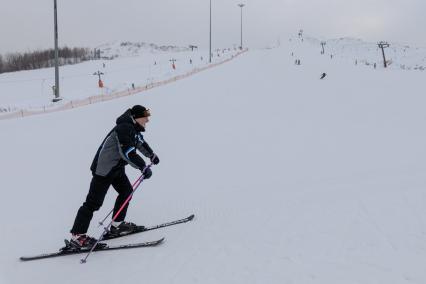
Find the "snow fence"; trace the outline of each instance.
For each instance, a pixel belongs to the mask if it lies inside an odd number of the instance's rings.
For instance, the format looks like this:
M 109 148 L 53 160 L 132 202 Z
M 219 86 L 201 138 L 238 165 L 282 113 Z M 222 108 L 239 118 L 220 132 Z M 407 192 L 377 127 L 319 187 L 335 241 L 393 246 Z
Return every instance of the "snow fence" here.
M 0 120 L 3 120 L 30 116 L 40 114 L 50 113 L 65 110 L 76 108 L 92 104 L 115 99 L 140 93 L 156 87 L 162 86 L 188 77 L 205 70 L 221 65 L 230 61 L 236 57 L 246 52 L 249 49 L 245 49 L 231 56 L 232 57 L 216 63 L 211 64 L 207 66 L 199 68 L 195 68 L 189 72 L 169 78 L 169 79 L 151 83 L 144 86 L 139 86 L 134 88 L 108 94 L 102 95 L 91 96 L 87 98 L 68 101 L 62 101 L 58 103 L 53 103 L 38 108 L 24 109 L 20 109 L 16 111 L 0 113 Z

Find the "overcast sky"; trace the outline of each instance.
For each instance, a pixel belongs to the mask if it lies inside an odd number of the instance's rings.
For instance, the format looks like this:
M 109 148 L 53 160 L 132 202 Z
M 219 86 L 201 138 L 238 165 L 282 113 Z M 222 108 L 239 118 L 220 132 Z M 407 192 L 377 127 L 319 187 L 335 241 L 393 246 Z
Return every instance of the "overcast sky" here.
M 385 40 L 417 46 L 426 46 L 426 0 L 240 0 L 212 0 L 213 28 L 213 47 L 229 47 L 240 42 L 240 10 L 237 3 L 246 3 L 243 12 L 244 44 L 249 47 L 262 47 L 275 42 L 279 39 L 283 42 L 287 39 L 289 34 L 296 34 L 300 28 L 307 34 L 324 39 L 349 36 L 375 42 Z M 115 40 L 143 41 L 147 42 L 185 46 L 191 44 L 208 47 L 209 39 L 209 0 L 58 0 L 59 32 L 59 45 L 94 47 L 100 44 Z M 0 53 L 31 50 L 53 47 L 53 0 L 0 0 Z

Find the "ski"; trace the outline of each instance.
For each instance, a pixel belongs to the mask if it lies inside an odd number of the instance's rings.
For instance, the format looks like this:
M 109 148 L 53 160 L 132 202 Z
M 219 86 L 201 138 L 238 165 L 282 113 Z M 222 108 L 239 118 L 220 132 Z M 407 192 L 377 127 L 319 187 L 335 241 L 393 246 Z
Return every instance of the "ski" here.
M 59 251 L 60 252 L 42 254 L 33 256 L 20 257 L 20 261 L 26 261 L 42 259 L 56 257 L 86 253 L 90 251 L 90 249 L 71 250 L 67 249 L 67 240 L 65 240 L 66 246 Z M 164 237 L 158 240 L 145 242 L 122 245 L 112 246 L 107 245 L 104 247 L 96 248 L 93 250 L 94 252 L 105 251 L 116 250 L 136 248 L 147 247 L 151 247 L 156 246 L 160 244 L 164 241 Z
M 173 221 L 160 224 L 148 227 L 140 226 L 135 230 L 131 232 L 123 234 L 118 235 L 114 235 L 107 233 L 103 236 L 102 241 L 117 238 L 134 234 L 141 233 L 147 231 L 159 229 L 161 228 L 175 225 L 188 222 L 193 220 L 195 216 L 194 214 L 191 215 L 185 218 Z

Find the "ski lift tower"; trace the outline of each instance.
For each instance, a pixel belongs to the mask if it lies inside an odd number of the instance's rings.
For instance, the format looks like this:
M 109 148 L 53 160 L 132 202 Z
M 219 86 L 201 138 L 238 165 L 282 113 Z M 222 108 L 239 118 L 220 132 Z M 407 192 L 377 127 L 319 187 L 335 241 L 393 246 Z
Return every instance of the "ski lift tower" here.
M 387 64 L 385 56 L 384 48 L 386 48 L 390 46 L 390 44 L 386 42 L 382 41 L 378 43 L 378 47 L 381 48 L 383 57 L 384 67 L 385 68 L 387 68 Z

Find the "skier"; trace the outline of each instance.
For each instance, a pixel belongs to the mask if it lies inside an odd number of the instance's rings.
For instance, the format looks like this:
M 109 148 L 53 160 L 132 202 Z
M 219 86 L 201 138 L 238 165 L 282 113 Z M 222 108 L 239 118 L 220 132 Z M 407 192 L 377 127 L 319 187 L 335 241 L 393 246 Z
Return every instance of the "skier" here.
M 113 211 L 113 217 L 115 215 L 133 190 L 131 183 L 125 173 L 125 165 L 129 164 L 134 167 L 142 171 L 146 165 L 144 160 L 137 154 L 136 150 L 140 151 L 144 156 L 150 159 L 153 164 L 158 164 L 160 160 L 145 140 L 141 132 L 145 132 L 145 125 L 149 121 L 150 111 L 143 106 L 136 105 L 129 109 L 116 120 L 116 125 L 108 134 L 98 149 L 91 166 L 92 178 L 89 191 L 85 201 L 78 211 L 71 232 L 72 236 L 69 243 L 76 248 L 90 248 L 98 241 L 86 234 L 95 210 L 99 210 L 103 203 L 106 194 L 111 184 L 118 193 Z M 114 221 L 108 233 L 112 235 L 118 235 L 130 232 L 138 227 L 136 224 L 124 221 L 128 205 L 128 203 Z M 152 174 L 151 168 L 147 168 L 144 172 L 144 178 L 149 179 Z

